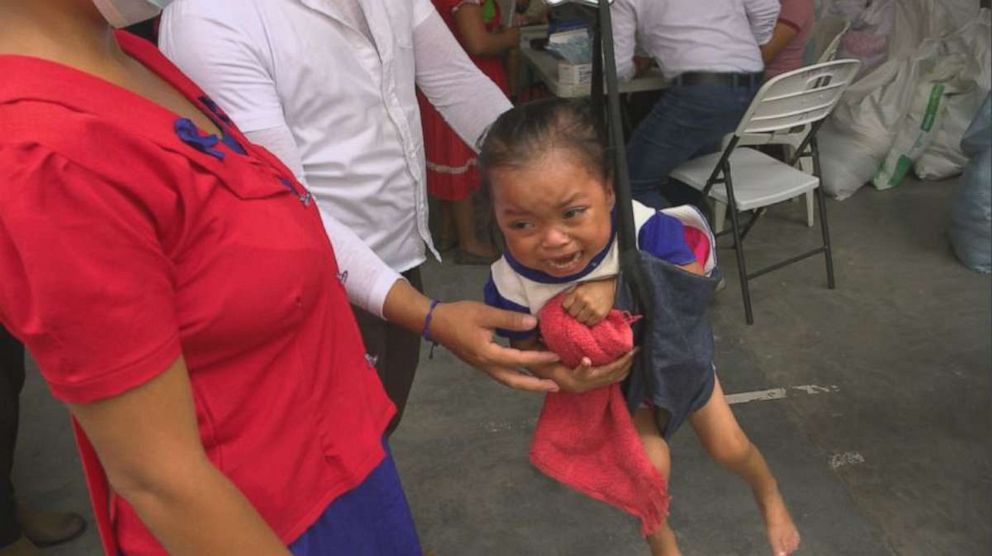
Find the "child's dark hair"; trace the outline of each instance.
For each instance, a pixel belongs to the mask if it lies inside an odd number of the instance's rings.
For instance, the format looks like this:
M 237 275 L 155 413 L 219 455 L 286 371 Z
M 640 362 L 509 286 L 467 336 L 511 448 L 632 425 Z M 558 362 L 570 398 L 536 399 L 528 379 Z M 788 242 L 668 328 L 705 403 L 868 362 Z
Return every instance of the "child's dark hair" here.
M 592 174 L 606 181 L 611 177 L 612 169 L 606 150 L 607 141 L 605 133 L 590 102 L 550 98 L 527 103 L 516 107 L 502 114 L 492 125 L 480 143 L 479 170 L 483 185 L 487 191 L 491 188 L 489 174 L 491 170 L 502 167 L 519 168 L 539 159 L 552 150 L 559 149 L 567 151 Z

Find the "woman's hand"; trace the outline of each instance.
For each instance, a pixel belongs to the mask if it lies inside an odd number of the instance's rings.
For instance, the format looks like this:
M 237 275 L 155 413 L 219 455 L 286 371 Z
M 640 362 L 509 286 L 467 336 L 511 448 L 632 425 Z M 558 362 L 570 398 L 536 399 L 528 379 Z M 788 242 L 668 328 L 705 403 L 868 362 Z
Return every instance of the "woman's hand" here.
M 530 315 L 496 309 L 475 301 L 458 301 L 449 303 L 438 303 L 431 314 L 428 331 L 431 338 L 448 349 L 466 363 L 487 373 L 495 380 L 511 388 L 532 391 L 555 391 L 559 388 L 553 381 L 531 376 L 521 372 L 519 368 L 552 363 L 558 360 L 558 355 L 545 351 L 524 351 L 495 343 L 492 336 L 497 328 L 521 332 L 532 330 L 537 324 L 537 319 Z M 404 280 L 398 280 L 390 290 L 383 305 L 383 312 L 386 319 L 418 334 L 422 332 L 429 310 L 430 300 Z
M 562 391 L 573 393 L 579 393 L 609 385 L 623 380 L 629 373 L 639 348 L 635 347 L 633 350 L 611 363 L 601 366 L 593 367 L 590 360 L 586 357 L 574 370 L 559 363 L 531 367 L 533 373 L 538 376 L 552 380 L 557 383 Z
M 460 301 L 449 303 L 441 303 L 435 308 L 430 325 L 430 336 L 460 359 L 490 375 L 493 379 L 510 388 L 532 391 L 558 391 L 558 386 L 554 381 L 528 375 L 520 371 L 521 368 L 552 363 L 558 361 L 558 356 L 548 351 L 526 351 L 500 345 L 493 341 L 493 334 L 496 328 L 517 331 L 529 331 L 537 325 L 537 319 L 530 315 L 496 309 L 475 301 Z
M 616 283 L 616 278 L 584 282 L 573 287 L 562 301 L 563 308 L 575 319 L 588 326 L 592 326 L 604 319 L 613 307 L 614 303 Z
M 534 375 L 555 381 L 563 392 L 578 393 L 609 385 L 624 379 L 629 373 L 639 348 L 634 349 L 611 363 L 596 367 L 592 366 L 591 361 L 585 357 L 576 368 L 570 368 L 560 363 L 547 364 L 532 366 L 529 369 Z M 536 337 L 524 340 L 513 341 L 513 346 L 525 350 L 538 350 L 546 348 Z

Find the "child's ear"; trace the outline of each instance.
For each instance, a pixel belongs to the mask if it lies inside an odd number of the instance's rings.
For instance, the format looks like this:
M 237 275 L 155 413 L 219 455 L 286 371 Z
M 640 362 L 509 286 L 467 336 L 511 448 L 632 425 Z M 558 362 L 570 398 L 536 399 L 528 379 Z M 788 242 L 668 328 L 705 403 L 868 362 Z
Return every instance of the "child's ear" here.
M 608 206 L 612 210 L 615 204 L 615 198 L 616 200 L 612 179 L 608 179 L 605 185 L 606 191 L 606 198 Z

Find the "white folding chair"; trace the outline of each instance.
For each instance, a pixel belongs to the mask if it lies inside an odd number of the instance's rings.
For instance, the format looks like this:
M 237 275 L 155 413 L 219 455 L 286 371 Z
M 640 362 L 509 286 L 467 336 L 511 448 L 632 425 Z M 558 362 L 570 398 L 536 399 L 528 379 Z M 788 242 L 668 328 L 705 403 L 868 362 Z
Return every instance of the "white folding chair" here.
M 803 54 L 807 63 L 817 64 L 834 60 L 842 37 L 850 27 L 850 22 L 842 17 L 831 16 L 816 21 L 810 33 L 808 44 L 809 51 Z
M 861 67 L 858 60 L 840 60 L 805 67 L 773 77 L 759 89 L 736 130 L 730 137 L 722 151 L 688 161 L 674 170 L 670 176 L 697 189 L 710 199 L 730 208 L 731 229 L 737 260 L 747 323 L 753 323 L 748 280 L 819 253 L 825 254 L 828 288 L 835 288 L 826 210 L 819 177 L 820 171 L 815 134 Z M 816 193 L 822 236 L 822 246 L 751 273 L 747 272 L 742 240 L 767 207 L 807 193 Z M 798 145 L 792 161 L 786 163 L 751 148 L 741 147 L 742 143 L 765 144 L 777 133 L 787 133 L 798 126 L 806 126 L 808 130 Z M 807 173 L 795 168 L 795 160 L 803 157 L 809 157 L 813 171 Z M 749 210 L 754 211 L 742 230 L 738 212 Z
M 818 64 L 834 60 L 842 37 L 850 27 L 850 22 L 843 18 L 831 16 L 817 21 L 811 31 L 804 59 L 809 60 L 808 64 Z M 786 159 L 791 159 L 809 130 L 809 126 L 802 126 L 797 128 L 759 137 L 743 138 L 737 146 L 747 146 L 773 144 L 783 146 Z M 725 213 L 726 205 L 718 204 L 714 206 L 714 230 L 721 233 L 725 224 Z M 815 222 L 814 198 L 812 192 L 805 196 L 806 204 L 807 226 L 812 228 Z M 798 167 L 808 173 L 812 173 L 812 160 L 808 157 L 799 157 Z M 724 140 L 724 147 L 732 136 L 728 135 Z

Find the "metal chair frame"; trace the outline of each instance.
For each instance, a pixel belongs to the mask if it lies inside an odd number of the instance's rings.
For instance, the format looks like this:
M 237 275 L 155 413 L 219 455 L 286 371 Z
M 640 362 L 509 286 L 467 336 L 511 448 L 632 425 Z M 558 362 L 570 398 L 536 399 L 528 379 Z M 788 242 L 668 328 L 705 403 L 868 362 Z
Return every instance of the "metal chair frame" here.
M 720 231 L 718 235 L 732 234 L 736 255 L 746 319 L 749 325 L 754 323 L 749 281 L 760 276 L 794 263 L 822 253 L 825 259 L 828 288 L 835 289 L 836 283 L 834 273 L 828 221 L 823 191 L 818 182 L 813 189 L 819 214 L 822 244 L 818 247 L 749 273 L 742 242 L 769 205 L 758 207 L 746 223 L 740 221 L 737 196 L 734 190 L 731 159 L 734 150 L 746 142 L 752 144 L 761 137 L 774 137 L 776 132 L 793 130 L 805 126 L 806 132 L 793 154 L 787 166 L 795 166 L 800 159 L 811 159 L 812 175 L 819 182 L 820 176 L 820 161 L 815 135 L 856 73 L 861 63 L 855 60 L 839 60 L 805 67 L 776 77 L 765 83 L 756 95 L 735 132 L 730 137 L 702 189 L 703 198 L 709 199 L 714 185 L 725 185 L 732 229 Z M 803 74 L 811 74 L 807 88 L 786 92 L 774 97 L 776 84 L 787 79 L 798 78 Z M 790 102 L 795 100 L 801 107 L 783 112 L 762 113 L 764 103 Z M 838 74 L 842 76 L 839 83 L 832 81 Z
M 792 157 L 792 164 L 808 174 L 813 172 L 812 161 L 808 157 L 795 156 L 799 144 L 809 129 L 809 125 L 793 130 L 789 130 L 759 137 L 743 137 L 737 146 L 766 145 L 781 145 L 785 150 L 786 157 Z M 816 59 L 811 65 L 821 64 L 835 59 L 842 37 L 850 29 L 850 23 L 842 18 L 831 17 L 816 22 L 811 36 L 816 36 L 817 40 L 822 41 L 825 37 L 821 33 L 817 33 L 818 27 L 835 27 L 836 31 L 824 45 L 816 45 L 819 54 Z M 814 227 L 814 196 L 812 192 L 805 195 L 806 201 L 807 227 Z M 723 210 L 727 209 L 725 205 L 716 205 L 714 209 L 714 223 L 715 231 L 722 232 L 724 223 Z M 732 134 L 724 138 L 725 144 L 731 139 Z

